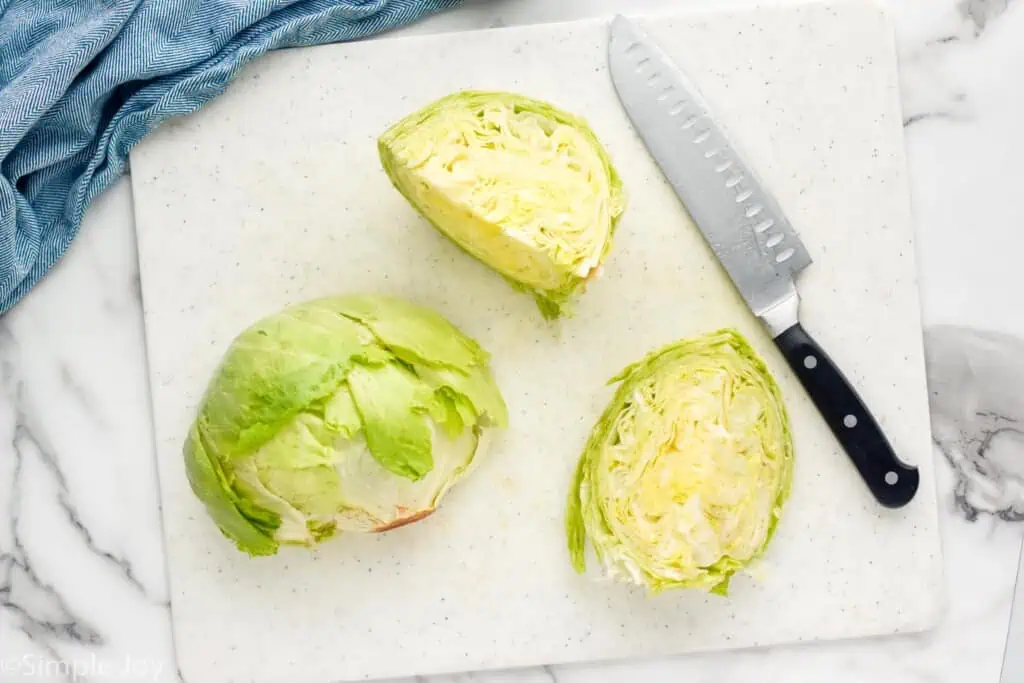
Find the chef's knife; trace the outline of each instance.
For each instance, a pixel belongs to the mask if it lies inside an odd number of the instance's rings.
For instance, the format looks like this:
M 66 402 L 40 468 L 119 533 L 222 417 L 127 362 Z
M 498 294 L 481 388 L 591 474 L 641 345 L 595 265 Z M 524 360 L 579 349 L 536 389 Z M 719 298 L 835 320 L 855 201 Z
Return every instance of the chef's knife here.
M 900 461 L 878 424 L 841 370 L 800 324 L 795 276 L 812 262 L 808 252 L 776 202 L 728 138 L 696 87 L 644 32 L 626 18 L 618 15 L 611 23 L 608 54 L 611 77 L 620 100 L 641 139 L 686 208 L 752 312 L 761 320 L 876 499 L 887 508 L 904 507 L 914 496 L 920 483 L 918 470 Z

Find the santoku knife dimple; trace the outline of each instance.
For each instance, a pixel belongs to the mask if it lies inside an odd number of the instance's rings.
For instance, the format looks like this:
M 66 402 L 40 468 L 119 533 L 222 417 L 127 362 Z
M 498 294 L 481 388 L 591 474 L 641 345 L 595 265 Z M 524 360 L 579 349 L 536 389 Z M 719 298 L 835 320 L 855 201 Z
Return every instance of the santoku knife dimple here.
M 900 461 L 878 424 L 843 373 L 801 325 L 798 316 L 799 301 L 794 277 L 812 262 L 808 252 L 773 197 L 738 152 L 696 88 L 685 75 L 636 25 L 620 15 L 612 20 L 608 53 L 611 77 L 619 99 L 644 144 L 683 203 L 752 312 L 763 322 L 776 344 L 876 499 L 884 506 L 895 508 L 906 505 L 914 496 L 920 483 L 918 470 Z

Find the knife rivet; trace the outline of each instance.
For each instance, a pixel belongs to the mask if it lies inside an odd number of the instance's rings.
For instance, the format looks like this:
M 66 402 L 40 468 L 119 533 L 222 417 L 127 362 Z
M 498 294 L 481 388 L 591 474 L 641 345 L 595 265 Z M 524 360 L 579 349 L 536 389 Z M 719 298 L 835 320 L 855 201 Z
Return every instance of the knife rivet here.
M 809 355 L 804 358 L 803 363 L 806 369 L 812 369 L 816 368 L 818 362 L 816 357 L 812 355 Z
M 851 414 L 847 414 L 843 419 L 844 426 L 848 428 L 852 428 L 856 426 L 858 422 L 857 417 Z

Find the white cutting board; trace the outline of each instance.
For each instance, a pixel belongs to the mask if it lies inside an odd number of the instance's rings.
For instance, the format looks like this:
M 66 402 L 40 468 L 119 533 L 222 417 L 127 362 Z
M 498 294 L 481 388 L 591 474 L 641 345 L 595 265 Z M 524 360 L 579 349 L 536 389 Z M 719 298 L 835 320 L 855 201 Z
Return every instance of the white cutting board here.
M 669 15 L 641 22 L 691 74 L 780 199 L 816 261 L 800 280 L 805 325 L 835 357 L 875 411 L 901 455 L 922 469 L 921 493 L 902 511 L 877 506 L 765 334 L 746 310 L 626 121 L 606 72 L 606 20 L 368 42 L 272 54 L 246 70 L 225 94 L 199 114 L 167 124 L 131 155 L 139 250 L 177 654 L 187 683 L 308 683 L 678 653 L 921 630 L 935 623 L 940 607 L 941 567 L 911 215 L 906 180 L 893 35 L 879 7 L 861 1 L 831 4 Z M 315 553 L 293 550 L 268 559 L 248 559 L 222 538 L 188 488 L 179 452 L 203 386 L 232 337 L 257 318 L 302 299 L 355 289 L 388 292 L 434 307 L 490 349 L 512 422 L 475 475 L 456 488 L 432 518 L 386 535 L 340 537 Z M 580 578 L 568 567 L 562 517 L 570 475 L 587 432 L 612 392 L 605 380 L 650 349 L 680 337 L 735 325 L 764 353 L 783 387 L 793 421 L 797 458 L 792 498 L 760 580 L 736 579 L 729 600 L 692 592 L 646 598 L 642 591 Z M 624 177 L 631 200 L 602 277 L 589 288 L 574 318 L 555 326 L 543 322 L 532 301 L 435 234 L 390 186 L 376 159 L 375 138 L 388 124 L 434 98 L 465 87 L 513 89 L 587 115 Z

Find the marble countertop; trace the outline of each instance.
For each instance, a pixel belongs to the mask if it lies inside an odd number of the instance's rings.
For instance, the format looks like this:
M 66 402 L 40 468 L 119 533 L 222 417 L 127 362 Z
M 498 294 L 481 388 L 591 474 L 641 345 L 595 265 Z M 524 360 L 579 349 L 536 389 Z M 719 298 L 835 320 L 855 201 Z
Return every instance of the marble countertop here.
M 888 0 L 898 29 L 906 136 L 918 239 L 917 251 L 923 301 L 948 596 L 945 618 L 935 631 L 915 636 L 765 649 L 676 659 L 546 668 L 432 678 L 430 682 L 567 683 L 748 681 L 799 683 L 998 683 L 1000 675 L 1024 525 L 1024 319 L 1020 303 L 1020 254 L 1024 252 L 1024 203 L 1020 198 L 1024 108 L 1024 3 L 1011 0 Z M 169 618 L 130 186 L 124 178 L 91 205 L 78 238 L 62 263 L 0 322 L 0 681 L 177 682 Z M 402 31 L 417 33 L 553 21 L 676 5 L 668 0 L 490 0 L 477 0 Z

